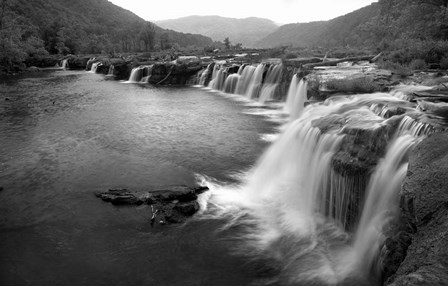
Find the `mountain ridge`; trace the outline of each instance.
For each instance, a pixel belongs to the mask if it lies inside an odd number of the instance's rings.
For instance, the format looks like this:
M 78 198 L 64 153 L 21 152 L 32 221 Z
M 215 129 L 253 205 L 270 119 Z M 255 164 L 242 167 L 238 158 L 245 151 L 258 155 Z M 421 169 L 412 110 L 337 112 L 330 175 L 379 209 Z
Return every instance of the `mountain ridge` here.
M 374 3 L 338 17 L 324 21 L 316 21 L 305 23 L 293 23 L 280 26 L 277 30 L 256 42 L 256 45 L 263 48 L 272 48 L 284 45 L 288 46 L 304 47 L 318 45 L 344 45 L 344 39 L 359 36 L 357 29 L 366 22 L 377 16 L 379 12 L 379 3 Z
M 178 31 L 186 33 L 198 33 L 209 37 L 216 41 L 222 41 L 227 37 L 233 44 L 240 43 L 246 47 L 255 47 L 254 44 L 257 40 L 278 28 L 277 24 L 271 20 L 264 18 L 255 17 L 237 18 L 233 18 L 214 15 L 208 15 L 204 16 L 198 15 L 193 15 L 189 16 L 179 18 L 155 21 L 156 24 L 164 28 Z

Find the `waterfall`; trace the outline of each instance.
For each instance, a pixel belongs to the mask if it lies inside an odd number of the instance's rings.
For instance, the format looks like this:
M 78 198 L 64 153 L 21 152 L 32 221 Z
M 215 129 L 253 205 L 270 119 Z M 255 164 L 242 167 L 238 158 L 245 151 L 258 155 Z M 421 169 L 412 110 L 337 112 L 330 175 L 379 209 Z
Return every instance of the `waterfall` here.
M 410 117 L 406 115 L 400 123 L 399 127 L 398 128 L 400 134 L 410 134 L 414 136 L 427 135 L 434 132 L 434 131 L 433 127 L 428 124 L 418 122 Z
M 383 104 L 407 103 L 389 94 L 381 93 L 349 97 L 333 97 L 324 102 L 303 107 L 306 96 L 306 81 L 302 80 L 297 85 L 298 77 L 293 77 L 285 107 L 291 114 L 291 121 L 284 126 L 283 131 L 249 171 L 242 175 L 239 185 L 228 185 L 201 178 L 211 191 L 209 199 L 210 215 L 220 218 L 227 215 L 230 219 L 229 226 L 240 225 L 248 229 L 239 237 L 247 243 L 239 248 L 251 255 L 269 257 L 282 265 L 281 285 L 337 284 L 354 277 L 368 281 L 372 276 L 371 268 L 377 258 L 380 246 L 384 241 L 382 230 L 396 212 L 400 185 L 406 173 L 408 152 L 427 132 L 414 120 L 407 116 L 402 117 L 400 122 L 378 116 L 369 106 Z M 371 165 L 367 171 L 350 171 L 342 172 L 336 167 L 335 158 L 344 158 L 360 148 L 377 155 L 377 166 Z M 352 144 L 369 144 L 373 141 L 381 143 L 378 151 L 373 147 Z M 259 77 L 263 66 L 259 64 L 253 78 Z M 350 163 L 354 160 L 349 157 L 342 162 Z M 245 67 L 241 74 L 242 81 Z
M 64 59 L 61 64 L 61 68 L 64 69 L 68 69 L 69 67 L 68 60 L 66 59 Z
M 267 101 L 274 99 L 275 94 L 277 90 L 277 88 L 282 76 L 282 71 L 283 67 L 280 63 L 279 65 L 271 65 L 266 75 L 266 78 L 261 89 L 259 100 L 260 103 L 264 103 Z
M 351 262 L 356 268 L 360 268 L 364 273 L 368 273 L 372 268 L 380 248 L 383 243 L 385 238 L 382 232 L 382 228 L 391 220 L 398 211 L 398 194 L 402 182 L 405 177 L 407 169 L 406 157 L 410 149 L 418 140 L 414 136 L 407 134 L 397 138 L 391 143 L 385 156 L 378 164 L 367 188 L 363 212 L 355 236 L 353 250 L 349 255 Z
M 237 72 L 237 74 L 241 76 L 244 70 L 247 65 L 248 64 L 242 64 L 239 68 Z
M 96 62 L 92 64 L 90 72 L 92 73 L 96 73 L 97 69 L 101 64 L 101 62 Z
M 294 74 L 291 80 L 287 94 L 285 104 L 283 108 L 283 111 L 287 113 L 289 113 L 292 111 L 293 107 L 293 101 L 295 97 L 297 92 L 298 82 L 298 78 L 296 74 Z
M 107 76 L 114 76 L 114 72 L 115 68 L 113 64 L 111 64 L 109 68 Z
M 212 79 L 209 84 L 208 86 L 213 89 L 221 91 L 223 89 L 225 80 L 227 75 L 226 68 L 222 67 L 218 66 L 220 65 L 215 65 L 215 67 L 213 71 Z
M 208 80 L 210 74 L 213 73 L 213 70 L 215 66 L 215 63 L 210 63 L 201 73 L 198 84 L 202 86 L 206 86 L 208 84 L 207 80 Z
M 241 71 L 241 75 L 240 79 L 237 84 L 235 93 L 240 95 L 244 95 L 245 94 L 254 74 L 256 67 L 255 67 L 251 65 L 247 65 L 245 66 L 241 66 L 244 68 L 242 68 L 237 72 L 240 73 Z
M 139 83 L 143 76 L 143 67 L 139 66 L 132 69 L 130 76 L 127 82 L 128 83 Z
M 299 84 L 295 87 L 297 80 L 294 76 L 291 82 L 287 97 L 286 103 L 284 109 L 288 112 L 290 116 L 290 120 L 294 120 L 300 117 L 304 109 L 304 105 L 307 100 L 307 82 L 303 79 L 300 80 Z
M 224 86 L 224 90 L 222 90 L 226 93 L 231 93 L 231 94 L 235 93 L 236 89 L 240 76 L 238 73 L 234 73 L 236 74 L 231 74 L 225 79 Z
M 236 71 L 235 66 L 230 67 L 226 67 L 221 64 L 215 63 L 213 69 L 211 79 L 208 85 L 209 88 L 227 93 L 243 95 L 250 99 L 256 99 L 262 103 L 274 99 L 282 76 L 282 65 L 270 65 L 266 72 L 266 64 L 261 63 L 255 67 L 251 65 L 243 64 Z M 199 81 L 199 85 L 205 85 L 206 81 L 210 73 L 210 64 L 201 74 Z
M 91 67 L 92 63 L 96 61 L 96 59 L 94 56 L 93 58 L 89 58 L 89 59 L 86 64 L 86 71 L 90 71 L 91 69 Z
M 250 99 L 257 98 L 261 89 L 263 77 L 264 70 L 265 68 L 265 64 L 259 64 L 256 68 L 252 77 L 248 85 L 246 93 L 245 92 L 246 97 Z
M 149 81 L 152 75 L 153 65 L 148 65 L 150 66 L 142 66 L 141 69 L 142 69 L 140 83 L 149 83 Z

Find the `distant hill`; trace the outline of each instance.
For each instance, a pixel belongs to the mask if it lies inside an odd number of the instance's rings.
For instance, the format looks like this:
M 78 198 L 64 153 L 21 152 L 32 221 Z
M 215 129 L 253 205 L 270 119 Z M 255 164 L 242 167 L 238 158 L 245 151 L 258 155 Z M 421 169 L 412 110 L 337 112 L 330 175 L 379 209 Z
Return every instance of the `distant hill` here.
M 216 41 L 223 41 L 227 36 L 233 45 L 234 44 L 240 43 L 245 47 L 257 47 L 256 43 L 262 38 L 276 30 L 279 26 L 272 21 L 267 19 L 253 17 L 241 19 L 221 17 L 219 16 L 190 16 L 171 20 L 156 21 L 156 24 L 163 28 L 170 29 L 181 32 L 202 34 L 211 38 Z
M 357 41 L 361 41 L 365 36 L 361 31 L 362 26 L 367 22 L 378 16 L 380 11 L 378 2 L 372 4 L 347 14 L 328 21 L 324 21 L 305 23 L 288 24 L 280 27 L 275 31 L 258 41 L 255 45 L 265 48 L 269 48 L 287 45 L 299 47 L 314 46 L 314 45 L 339 46 Z
M 131 12 L 113 4 L 106 0 L 7 0 L 6 14 L 11 14 L 10 19 L 14 19 L 18 25 L 26 25 L 35 32 L 37 37 L 43 40 L 46 49 L 51 53 L 97 53 L 105 51 L 121 51 L 128 52 L 143 51 L 160 46 L 161 41 L 165 42 L 166 46 L 177 44 L 182 47 L 189 46 L 205 47 L 210 45 L 214 42 L 206 36 L 181 33 L 164 29 L 144 20 Z

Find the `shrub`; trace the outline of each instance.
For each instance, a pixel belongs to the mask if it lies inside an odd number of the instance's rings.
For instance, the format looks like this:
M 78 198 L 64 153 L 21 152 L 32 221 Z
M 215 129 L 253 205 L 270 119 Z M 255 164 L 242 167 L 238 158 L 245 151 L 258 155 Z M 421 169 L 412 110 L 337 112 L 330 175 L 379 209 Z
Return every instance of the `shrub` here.
M 291 59 L 299 57 L 296 55 L 298 54 L 292 53 L 287 53 L 285 56 L 286 59 Z
M 445 57 L 441 59 L 440 64 L 440 68 L 443 69 L 448 69 L 448 57 Z
M 411 75 L 412 73 L 408 65 L 390 61 L 386 60 L 379 62 L 378 66 L 383 69 L 385 69 L 389 70 L 393 73 L 398 75 L 404 77 Z
M 354 93 L 370 93 L 381 90 L 379 86 L 375 83 L 371 77 L 359 77 L 361 78 L 349 79 L 339 79 L 331 80 L 327 81 L 326 85 L 328 89 L 341 92 Z
M 422 70 L 426 69 L 427 66 L 424 60 L 422 59 L 413 59 L 409 65 L 409 68 L 412 70 Z

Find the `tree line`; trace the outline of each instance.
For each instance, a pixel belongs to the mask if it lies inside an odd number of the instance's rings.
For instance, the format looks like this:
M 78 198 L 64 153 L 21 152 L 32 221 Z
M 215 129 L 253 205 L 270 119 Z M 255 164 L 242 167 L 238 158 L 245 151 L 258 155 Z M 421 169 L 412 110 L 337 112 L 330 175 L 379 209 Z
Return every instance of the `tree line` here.
M 39 59 L 54 55 L 81 54 L 106 54 L 113 55 L 118 53 L 139 52 L 146 52 L 163 49 L 169 49 L 175 46 L 185 47 L 190 46 L 204 47 L 212 43 L 211 39 L 200 35 L 184 34 L 163 29 L 130 13 L 103 0 L 78 0 L 73 2 L 64 0 L 0 0 L 0 68 L 9 69 L 19 66 L 23 66 L 25 62 L 39 62 Z

